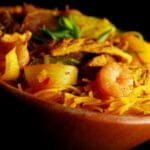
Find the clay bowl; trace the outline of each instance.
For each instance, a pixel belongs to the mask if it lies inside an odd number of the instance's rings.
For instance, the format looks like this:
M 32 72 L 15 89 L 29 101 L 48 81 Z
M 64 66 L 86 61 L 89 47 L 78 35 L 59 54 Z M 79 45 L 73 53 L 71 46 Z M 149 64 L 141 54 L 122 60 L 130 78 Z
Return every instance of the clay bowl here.
M 130 149 L 146 141 L 150 140 L 150 116 L 127 116 L 107 115 L 109 114 L 91 112 L 79 109 L 74 109 L 66 108 L 58 104 L 54 104 L 36 98 L 30 95 L 20 91 L 4 82 L 0 81 L 0 87 L 4 89 L 19 101 L 23 101 L 25 103 L 36 106 L 40 111 L 42 117 L 41 121 L 43 125 L 43 132 L 45 132 L 48 138 L 53 138 L 53 141 L 57 141 L 55 145 L 56 149 L 75 150 L 106 150 L 112 149 L 113 150 L 123 150 Z

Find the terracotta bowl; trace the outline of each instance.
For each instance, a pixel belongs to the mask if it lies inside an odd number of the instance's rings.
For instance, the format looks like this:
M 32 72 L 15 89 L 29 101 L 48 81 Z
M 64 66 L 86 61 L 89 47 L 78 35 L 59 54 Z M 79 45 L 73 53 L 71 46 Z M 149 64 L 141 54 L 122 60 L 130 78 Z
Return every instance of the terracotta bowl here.
M 1 81 L 0 82 L 0 86 L 7 91 L 13 96 L 17 98 L 17 100 L 23 101 L 31 105 L 34 105 L 40 109 L 42 116 L 43 131 L 47 134 L 47 137 L 53 138 L 58 144 L 61 149 L 70 150 L 111 150 L 109 149 L 116 150 L 123 150 L 130 149 L 146 141 L 150 140 L 150 116 L 127 116 L 107 115 L 109 114 L 91 112 L 79 109 L 74 109 L 66 108 L 58 104 L 54 104 L 36 98 L 30 95 L 20 91 L 13 87 Z

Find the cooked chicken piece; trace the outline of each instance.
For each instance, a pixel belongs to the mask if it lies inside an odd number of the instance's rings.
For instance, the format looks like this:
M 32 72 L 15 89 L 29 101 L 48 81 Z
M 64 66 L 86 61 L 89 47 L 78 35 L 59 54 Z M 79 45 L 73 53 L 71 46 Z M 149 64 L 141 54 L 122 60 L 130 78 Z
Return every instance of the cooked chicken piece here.
M 109 43 L 105 42 L 107 43 L 99 43 L 94 40 L 88 40 L 83 38 L 79 38 L 77 39 L 64 39 L 55 44 L 55 45 L 50 51 L 50 53 L 54 56 L 63 55 L 67 55 L 73 53 L 82 52 L 95 53 L 99 53 L 99 49 L 105 46 L 109 45 Z
M 132 56 L 126 52 L 122 50 L 117 47 L 111 45 L 111 46 L 102 47 L 99 51 L 99 53 L 103 53 L 111 55 L 116 57 L 120 60 L 127 63 L 131 63 L 132 59 Z
M 109 62 L 112 61 L 114 61 L 113 57 L 110 57 L 112 56 L 105 54 L 101 54 L 103 55 L 99 55 L 90 60 L 87 64 L 87 66 L 92 67 L 98 67 L 103 66 Z
M 55 44 L 54 47 L 50 49 L 50 51 L 51 55 L 55 56 L 64 55 L 68 55 L 72 53 L 85 52 L 89 53 L 102 54 L 106 54 L 116 56 L 121 60 L 125 62 L 130 63 L 132 60 L 132 56 L 116 47 L 112 45 L 108 41 L 101 43 L 98 42 L 94 40 L 89 40 L 82 38 L 78 39 L 64 39 Z
M 85 41 L 85 39 L 64 39 L 62 40 L 57 42 L 53 47 L 53 48 L 50 49 L 50 52 L 53 56 L 66 55 L 73 53 L 77 53 L 81 51 L 81 48 Z

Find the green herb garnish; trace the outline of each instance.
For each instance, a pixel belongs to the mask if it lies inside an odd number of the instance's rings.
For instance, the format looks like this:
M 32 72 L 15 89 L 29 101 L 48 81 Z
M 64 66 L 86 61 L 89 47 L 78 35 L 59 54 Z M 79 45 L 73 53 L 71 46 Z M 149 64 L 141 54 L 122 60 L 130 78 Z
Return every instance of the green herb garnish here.
M 34 58 L 31 62 L 30 64 L 43 64 L 44 60 L 43 62 L 43 58 Z
M 45 27 L 47 26 L 43 26 L 41 30 L 42 33 L 48 36 L 48 38 L 50 38 L 54 40 L 59 40 L 65 38 L 78 38 L 80 37 L 80 33 L 79 28 L 75 22 L 73 16 L 74 15 L 69 14 L 71 15 L 65 16 L 61 16 L 57 18 L 56 22 L 58 26 L 58 29 L 56 30 L 50 30 L 47 28 Z
M 44 62 L 47 63 L 63 64 L 72 65 L 79 65 L 80 63 L 80 61 L 72 57 L 68 56 L 55 56 L 45 55 L 44 58 Z
M 52 38 L 54 40 L 59 40 L 63 38 L 67 38 L 72 37 L 69 32 L 68 30 L 57 30 L 55 31 L 47 29 L 44 25 L 41 30 L 44 34 L 48 36 L 48 38 Z
M 110 32 L 113 30 L 110 29 L 106 31 L 100 35 L 99 36 L 97 39 L 98 42 L 103 42 L 107 39 L 110 34 Z

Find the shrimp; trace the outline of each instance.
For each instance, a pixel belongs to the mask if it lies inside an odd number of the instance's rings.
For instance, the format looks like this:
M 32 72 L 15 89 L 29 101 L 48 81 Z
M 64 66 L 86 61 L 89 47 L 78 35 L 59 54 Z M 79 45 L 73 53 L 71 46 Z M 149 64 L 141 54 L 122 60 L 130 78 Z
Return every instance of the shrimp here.
M 122 64 L 120 64 L 116 62 L 112 62 L 107 64 L 97 73 L 96 80 L 96 82 L 98 91 L 102 96 L 107 98 L 108 97 L 110 96 L 119 98 L 125 96 L 127 96 L 132 92 L 134 81 L 131 70 L 126 66 Z

